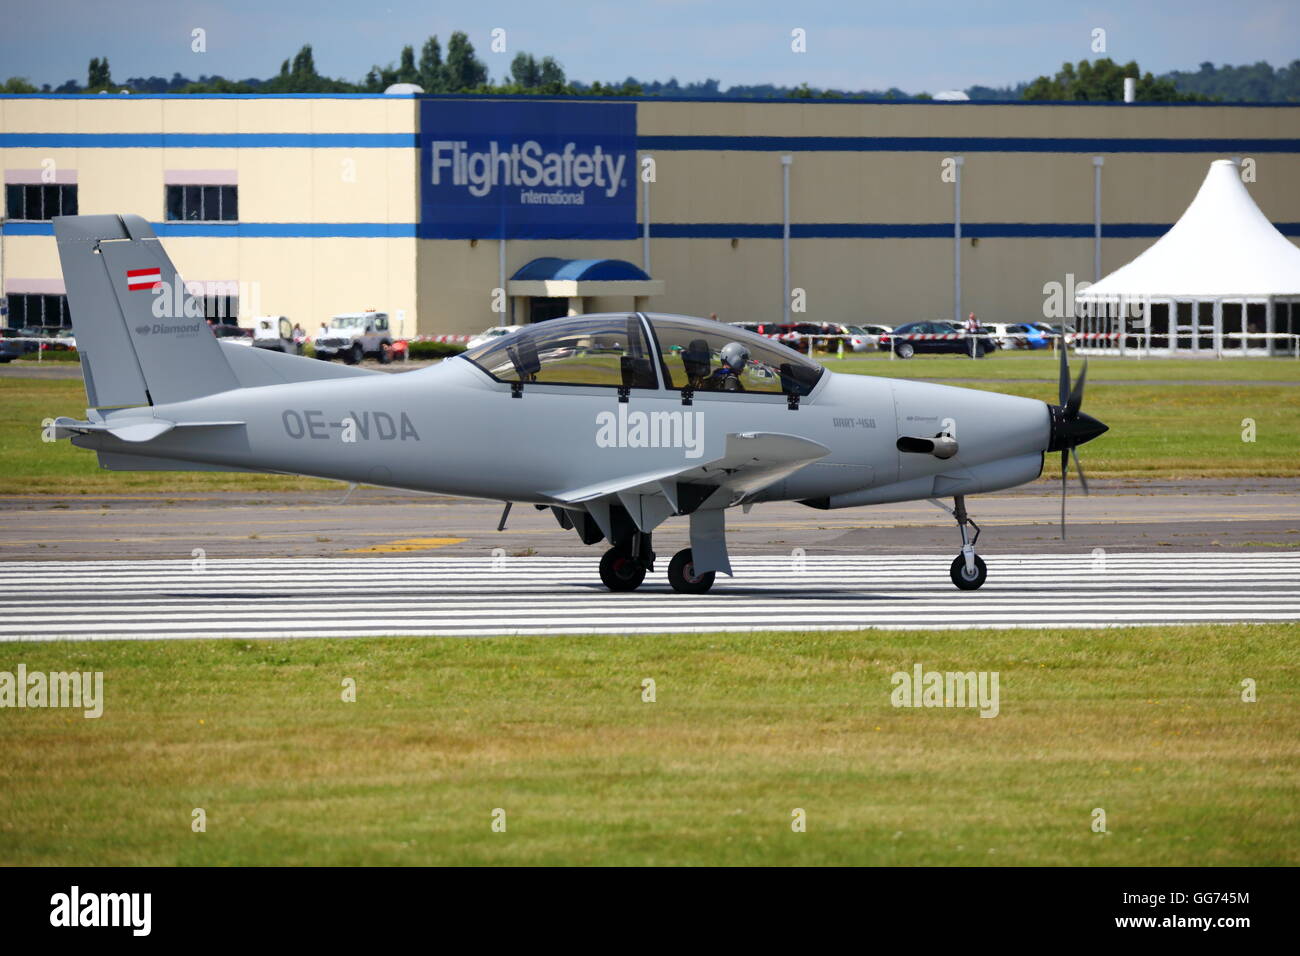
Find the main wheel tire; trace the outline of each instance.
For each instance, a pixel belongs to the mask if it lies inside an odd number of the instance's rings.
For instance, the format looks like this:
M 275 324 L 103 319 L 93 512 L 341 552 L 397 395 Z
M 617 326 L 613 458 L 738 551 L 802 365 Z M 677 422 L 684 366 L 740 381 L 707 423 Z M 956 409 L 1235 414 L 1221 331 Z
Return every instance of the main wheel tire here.
M 912 344 L 904 342 L 899 344 L 895 350 L 898 357 L 902 359 L 909 359 L 915 354 L 915 350 Z
M 599 567 L 601 580 L 609 590 L 617 592 L 633 591 L 641 585 L 646 575 L 646 569 L 618 548 L 611 548 L 602 555 Z
M 348 349 L 342 353 L 346 364 L 351 365 L 359 364 L 364 359 L 364 351 L 362 347 L 359 343 L 355 343 Z
M 381 344 L 381 346 L 378 357 L 381 364 L 390 364 L 393 359 L 391 347 L 391 343 L 385 342 Z
M 976 576 L 970 578 L 966 569 L 965 559 L 962 554 L 958 554 L 950 568 L 950 576 L 956 587 L 962 590 L 974 590 L 979 588 L 984 584 L 987 577 L 987 568 L 985 562 L 977 554 L 974 558 Z
M 694 571 L 691 548 L 680 550 L 672 559 L 668 569 L 668 579 L 673 590 L 679 593 L 700 594 L 707 593 L 713 585 L 716 573 L 712 571 L 697 575 Z

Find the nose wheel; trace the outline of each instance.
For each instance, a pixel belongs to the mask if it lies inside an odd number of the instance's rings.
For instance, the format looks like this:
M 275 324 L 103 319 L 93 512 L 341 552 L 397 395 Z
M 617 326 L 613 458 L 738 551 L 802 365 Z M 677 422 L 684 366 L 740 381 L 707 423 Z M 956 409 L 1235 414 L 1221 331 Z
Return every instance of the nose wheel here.
M 968 570 L 965 554 L 959 554 L 952 563 L 950 569 L 950 577 L 957 588 L 964 590 L 975 590 L 982 586 L 987 576 L 987 568 L 985 562 L 977 555 L 973 555 L 974 570 Z
M 607 550 L 601 558 L 599 571 L 602 582 L 609 590 L 617 592 L 630 592 L 641 586 L 648 570 L 653 570 L 655 555 L 652 549 L 651 535 L 638 532 Z
M 633 591 L 642 584 L 646 575 L 646 568 L 619 548 L 611 548 L 605 552 L 600 561 L 599 570 L 602 582 L 610 591 L 621 592 Z
M 964 496 L 958 494 L 954 499 L 954 508 L 949 508 L 937 499 L 930 499 L 931 503 L 952 515 L 957 522 L 962 540 L 961 550 L 950 566 L 950 577 L 956 587 L 962 590 L 976 590 L 984 584 L 987 577 L 987 568 L 985 562 L 975 553 L 975 546 L 980 533 L 980 528 L 969 516 L 966 510 Z

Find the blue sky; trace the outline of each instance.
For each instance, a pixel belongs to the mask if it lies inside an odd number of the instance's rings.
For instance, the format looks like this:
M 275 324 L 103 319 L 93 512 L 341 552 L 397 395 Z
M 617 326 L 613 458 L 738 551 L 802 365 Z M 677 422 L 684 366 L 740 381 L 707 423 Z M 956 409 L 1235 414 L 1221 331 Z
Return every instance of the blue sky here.
M 465 30 L 496 80 L 519 50 L 556 56 L 573 80 L 718 78 L 725 85 L 768 82 L 859 89 L 901 88 L 913 92 L 1010 83 L 1055 71 L 1063 61 L 1091 58 L 1091 32 L 1106 29 L 1107 55 L 1122 62 L 1133 59 L 1152 72 L 1194 68 L 1202 61 L 1237 64 L 1266 60 L 1279 67 L 1300 56 L 1300 4 L 1292 0 L 1161 0 L 1117 2 L 894 2 L 723 0 L 604 0 L 593 2 L 518 0 L 451 3 L 381 0 L 365 3 L 306 0 L 0 0 L 0 78 L 16 75 L 55 85 L 73 77 L 84 83 L 90 57 L 108 55 L 116 79 L 133 75 L 218 74 L 231 78 L 271 75 L 304 42 L 312 43 L 320 73 L 356 81 L 373 64 L 395 61 L 402 44 L 418 45 L 429 35 Z M 192 53 L 189 34 L 195 26 L 207 30 L 207 53 Z M 789 36 L 795 27 L 807 31 L 807 53 L 792 53 Z M 506 30 L 506 54 L 488 51 L 493 28 Z

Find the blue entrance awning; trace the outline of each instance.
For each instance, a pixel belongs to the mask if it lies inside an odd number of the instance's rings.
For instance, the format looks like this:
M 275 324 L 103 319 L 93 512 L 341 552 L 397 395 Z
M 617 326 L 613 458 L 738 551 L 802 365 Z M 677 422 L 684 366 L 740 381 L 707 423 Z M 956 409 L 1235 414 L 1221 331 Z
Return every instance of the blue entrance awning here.
M 642 269 L 624 260 L 610 259 L 586 259 L 580 260 L 551 257 L 541 257 L 533 260 L 523 266 L 512 276 L 512 280 L 528 281 L 549 280 L 592 281 L 645 281 L 651 279 Z

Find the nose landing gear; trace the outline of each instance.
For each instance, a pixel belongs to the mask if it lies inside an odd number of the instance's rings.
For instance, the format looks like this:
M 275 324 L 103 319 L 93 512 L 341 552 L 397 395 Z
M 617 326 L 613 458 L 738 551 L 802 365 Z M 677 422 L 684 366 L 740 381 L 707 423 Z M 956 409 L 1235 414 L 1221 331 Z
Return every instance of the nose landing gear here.
M 636 590 L 643 582 L 648 570 L 653 570 L 655 556 L 651 546 L 651 535 L 637 532 L 624 541 L 607 550 L 601 559 L 599 569 L 602 582 L 610 591 L 623 592 Z
M 957 522 L 962 540 L 961 551 L 950 565 L 950 577 L 956 587 L 962 590 L 976 590 L 984 584 L 987 577 L 987 568 L 985 563 L 975 552 L 975 546 L 980 533 L 980 528 L 969 516 L 966 510 L 964 496 L 957 494 L 954 498 L 954 508 L 949 508 L 937 499 L 929 499 L 931 503 L 952 515 Z M 974 535 L 970 535 L 970 528 L 974 528 Z

